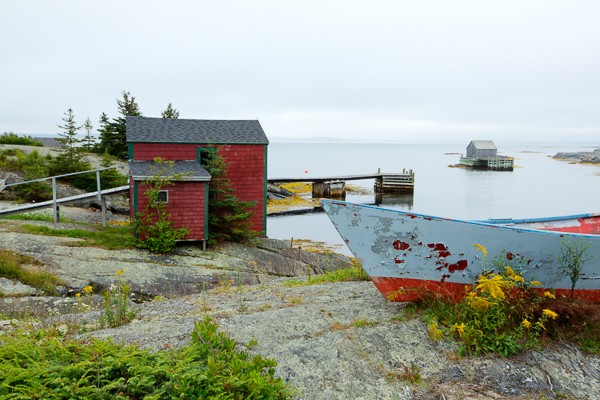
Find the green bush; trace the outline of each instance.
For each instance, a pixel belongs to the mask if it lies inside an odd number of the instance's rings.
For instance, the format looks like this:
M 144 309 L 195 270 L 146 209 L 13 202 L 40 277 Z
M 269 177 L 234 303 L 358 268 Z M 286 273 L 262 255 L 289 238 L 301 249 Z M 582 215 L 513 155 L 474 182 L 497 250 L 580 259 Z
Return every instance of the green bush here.
M 21 145 L 43 147 L 43 143 L 34 139 L 30 136 L 20 136 L 14 133 L 10 132 L 4 132 L 0 137 L 0 144 Z
M 151 352 L 132 346 L 121 346 L 109 341 L 92 339 L 89 344 L 84 340 L 65 337 L 55 328 L 27 333 L 3 335 L 0 350 L 0 398 L 75 399 L 183 399 L 217 398 L 222 399 L 287 399 L 293 391 L 274 375 L 276 362 L 238 350 L 236 343 L 225 334 L 218 331 L 218 325 L 207 318 L 195 325 L 190 345 L 179 350 Z
M 136 235 L 138 247 L 146 248 L 152 252 L 163 254 L 172 252 L 176 245 L 177 241 L 181 240 L 190 233 L 186 227 L 175 228 L 171 215 L 167 210 L 167 204 L 159 199 L 159 194 L 164 187 L 172 185 L 174 181 L 181 180 L 184 174 L 172 174 L 174 161 L 166 161 L 159 157 L 154 159 L 155 165 L 153 176 L 143 182 L 147 187 L 143 194 L 147 199 L 146 208 L 142 211 L 137 213 L 134 225 L 134 231 Z
M 522 270 L 527 261 L 523 258 L 504 252 L 492 262 L 495 273 L 490 272 L 479 276 L 477 282 L 471 286 L 465 286 L 465 297 L 457 303 L 440 296 L 422 296 L 430 335 L 434 339 L 440 339 L 446 336 L 455 337 L 460 343 L 458 355 L 475 355 L 495 353 L 505 357 L 529 349 L 541 347 L 543 343 L 549 339 L 567 339 L 576 341 L 586 348 L 597 351 L 600 328 L 600 306 L 556 296 L 552 289 L 541 291 L 541 283 L 534 280 L 528 281 L 523 278 Z M 477 243 L 475 247 L 482 251 L 485 266 L 487 250 Z

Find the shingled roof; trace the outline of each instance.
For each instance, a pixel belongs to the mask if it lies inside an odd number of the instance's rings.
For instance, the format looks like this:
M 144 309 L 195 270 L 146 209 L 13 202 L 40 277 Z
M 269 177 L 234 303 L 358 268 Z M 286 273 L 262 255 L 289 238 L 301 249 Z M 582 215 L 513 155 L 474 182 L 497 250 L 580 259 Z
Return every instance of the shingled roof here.
M 483 150 L 496 150 L 497 148 L 492 140 L 473 140 L 469 143 L 472 144 L 476 149 Z
M 126 116 L 126 142 L 184 143 L 236 144 L 268 144 L 268 140 L 258 120 L 204 120 L 157 118 Z
M 197 161 L 191 160 L 183 160 L 173 161 L 172 167 L 166 163 L 160 165 L 153 161 L 137 161 L 133 160 L 128 162 L 130 176 L 134 181 L 145 180 L 151 178 L 159 172 L 166 177 L 170 177 L 180 173 L 183 175 L 180 181 L 210 181 L 211 176 Z

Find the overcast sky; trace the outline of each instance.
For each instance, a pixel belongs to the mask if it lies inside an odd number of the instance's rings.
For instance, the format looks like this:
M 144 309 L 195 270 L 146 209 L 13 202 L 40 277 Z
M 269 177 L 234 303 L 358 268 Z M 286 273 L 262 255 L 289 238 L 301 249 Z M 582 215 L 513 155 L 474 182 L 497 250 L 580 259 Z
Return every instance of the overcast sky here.
M 31 134 L 56 132 L 66 109 L 72 108 L 80 124 L 89 116 L 96 129 L 101 112 L 117 117 L 116 100 L 124 89 L 136 97 L 144 116 L 158 117 L 170 101 L 185 119 L 258 119 L 269 137 L 336 137 L 348 139 L 419 141 L 462 141 L 471 139 L 600 142 L 600 0 L 531 1 L 525 0 L 314 1 L 249 1 L 166 1 L 0 0 L 0 130 Z

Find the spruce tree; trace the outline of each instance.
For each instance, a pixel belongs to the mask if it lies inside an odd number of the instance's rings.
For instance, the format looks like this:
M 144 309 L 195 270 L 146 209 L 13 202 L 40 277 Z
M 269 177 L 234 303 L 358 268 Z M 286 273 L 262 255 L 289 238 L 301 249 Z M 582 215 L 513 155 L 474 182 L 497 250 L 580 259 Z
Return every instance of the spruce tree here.
M 85 151 L 90 152 L 92 151 L 95 144 L 95 139 L 91 134 L 91 132 L 93 128 L 93 126 L 89 117 L 88 117 L 85 122 L 83 126 L 84 129 L 86 133 L 84 138 L 82 141 L 82 147 Z
M 85 169 L 90 166 L 89 163 L 83 162 L 83 156 L 80 146 L 81 140 L 77 137 L 79 129 L 82 127 L 77 125 L 73 111 L 70 107 L 63 118 L 63 125 L 58 126 L 64 131 L 60 133 L 57 139 L 62 145 L 60 152 L 52 161 L 49 168 L 50 175 L 57 175 L 80 171 Z
M 215 152 L 212 157 L 207 157 L 203 165 L 212 177 L 209 183 L 209 213 L 208 217 L 209 233 L 209 244 L 221 243 L 225 241 L 248 243 L 258 236 L 258 232 L 251 230 L 251 223 L 250 219 L 253 214 L 252 207 L 256 206 L 256 201 L 243 201 L 236 197 L 229 178 L 227 177 L 228 169 L 228 164 L 222 156 Z
M 161 114 L 162 118 L 168 118 L 175 119 L 179 118 L 179 114 L 178 110 L 177 110 L 172 107 L 172 103 L 169 103 L 167 107 Z
M 128 148 L 126 140 L 126 116 L 143 116 L 133 96 L 127 91 L 122 91 L 122 100 L 117 100 L 117 106 L 120 116 L 109 121 L 105 113 L 103 113 L 100 119 L 100 140 L 101 138 L 100 149 L 102 153 L 106 152 L 123 160 L 128 160 Z

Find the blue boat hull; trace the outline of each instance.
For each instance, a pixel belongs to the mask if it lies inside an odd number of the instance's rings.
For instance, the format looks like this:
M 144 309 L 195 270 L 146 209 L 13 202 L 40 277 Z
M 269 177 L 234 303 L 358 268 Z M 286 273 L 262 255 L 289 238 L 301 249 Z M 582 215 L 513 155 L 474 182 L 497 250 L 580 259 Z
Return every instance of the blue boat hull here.
M 519 261 L 524 279 L 541 281 L 545 290 L 552 288 L 559 294 L 571 293 L 571 281 L 561 270 L 559 260 L 564 242 L 576 243 L 582 241 L 590 246 L 584 255 L 594 257 L 583 265 L 581 275 L 576 287 L 575 295 L 600 303 L 600 236 L 567 232 L 559 232 L 521 228 L 518 224 L 509 225 L 498 223 L 455 220 L 338 201 L 321 200 L 325 211 L 349 248 L 384 296 L 392 300 L 409 301 L 419 297 L 419 289 L 425 289 L 458 298 L 464 294 L 464 286 L 473 284 L 480 274 L 493 268 L 492 259 L 503 254 L 508 265 Z M 487 248 L 488 259 L 484 258 L 482 253 L 474 244 Z

